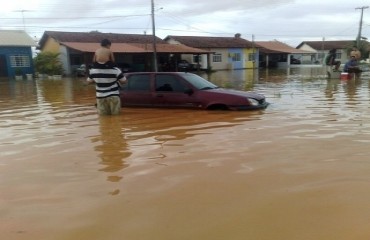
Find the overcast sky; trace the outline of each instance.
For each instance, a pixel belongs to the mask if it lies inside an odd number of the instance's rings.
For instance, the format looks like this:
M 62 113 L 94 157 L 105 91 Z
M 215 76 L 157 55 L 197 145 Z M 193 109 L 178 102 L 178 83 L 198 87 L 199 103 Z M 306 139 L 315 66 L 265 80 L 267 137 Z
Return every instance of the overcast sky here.
M 355 40 L 358 34 L 361 15 L 361 7 L 370 6 L 370 0 L 213 0 L 154 0 L 155 34 L 162 39 L 169 35 L 216 36 L 233 36 L 239 32 L 244 39 L 258 41 L 279 40 L 295 47 L 303 41 L 320 40 Z M 152 34 L 151 0 L 93 0 L 87 1 L 65 0 L 12 0 L 3 2 L 0 11 L 0 29 L 25 29 L 30 36 L 39 38 L 46 31 L 86 32 L 96 30 L 101 32 L 146 34 Z M 370 38 L 370 8 L 363 10 L 363 19 L 362 36 Z

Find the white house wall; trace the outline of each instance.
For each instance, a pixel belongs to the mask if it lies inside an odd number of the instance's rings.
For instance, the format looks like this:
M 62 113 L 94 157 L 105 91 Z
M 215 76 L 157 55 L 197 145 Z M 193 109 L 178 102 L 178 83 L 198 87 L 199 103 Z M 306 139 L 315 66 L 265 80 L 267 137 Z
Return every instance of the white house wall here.
M 167 43 L 174 44 L 181 44 L 181 43 L 171 38 L 170 37 L 167 41 L 166 39 Z
M 211 54 L 210 58 L 212 69 L 216 70 L 231 69 L 232 67 L 229 63 L 229 54 L 228 49 L 212 49 L 210 50 L 216 54 L 221 54 L 222 58 L 222 61 L 220 62 L 213 62 L 213 54 Z
M 302 55 L 302 56 L 301 60 L 302 64 L 308 63 L 312 64 L 313 63 L 320 62 L 320 63 L 322 62 L 322 58 L 319 58 L 319 51 L 318 51 L 310 46 L 306 44 L 304 44 L 298 49 L 302 50 L 309 51 L 313 53 L 313 55 Z
M 72 71 L 69 57 L 68 48 L 66 46 L 62 46 L 61 44 L 60 49 L 60 53 L 59 58 L 63 66 L 64 72 L 65 70 L 64 74 L 69 75 L 73 74 L 72 73 Z
M 329 50 L 315 49 L 306 44 L 304 44 L 298 49 L 307 51 L 316 52 L 314 61 L 319 61 L 320 63 L 324 65 L 325 63 L 324 61 L 326 57 L 329 53 Z M 342 62 L 340 63 L 344 63 L 348 60 L 347 51 L 346 49 L 342 49 L 338 48 L 337 50 L 337 54 L 341 57 L 336 59 L 337 60 Z M 323 47 L 325 46 L 325 42 L 323 42 Z
M 232 69 L 232 65 L 229 62 L 229 53 L 228 49 L 224 48 L 226 49 L 212 49 L 208 50 L 216 54 L 221 54 L 222 61 L 220 62 L 213 62 L 213 54 L 210 54 L 210 65 L 213 70 L 221 70 Z M 201 54 L 200 57 L 200 68 L 203 69 L 207 69 L 208 64 L 207 59 L 207 54 Z M 196 64 L 198 64 L 197 63 L 193 61 L 193 54 L 182 54 L 180 59 L 186 60 L 191 63 Z
M 317 50 L 306 44 L 304 44 L 298 49 L 312 52 L 317 52 Z

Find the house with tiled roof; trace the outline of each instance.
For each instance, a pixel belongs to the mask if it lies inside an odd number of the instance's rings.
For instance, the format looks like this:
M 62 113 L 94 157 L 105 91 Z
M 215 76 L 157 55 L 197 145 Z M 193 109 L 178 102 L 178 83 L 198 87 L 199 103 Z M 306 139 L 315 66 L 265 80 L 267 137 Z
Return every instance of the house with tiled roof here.
M 356 41 L 352 40 L 344 40 L 328 41 L 322 40 L 324 41 L 304 41 L 297 46 L 296 48 L 298 49 L 310 51 L 315 52 L 315 58 L 318 62 L 323 63 L 325 58 L 328 54 L 331 49 L 337 49 L 336 54 L 336 60 L 338 60 L 342 62 L 343 63 L 347 61 L 348 59 L 348 55 L 350 51 L 353 46 L 356 46 Z M 362 44 L 367 44 L 370 48 L 370 44 L 366 41 L 362 41 Z M 364 58 L 368 58 L 370 56 L 363 56 Z
M 290 66 L 291 64 L 302 63 L 307 63 L 312 64 L 312 59 L 313 51 L 297 49 L 285 43 L 275 40 L 271 41 L 256 41 L 256 43 L 260 48 L 260 63 L 261 67 L 281 67 Z
M 183 54 L 181 58 L 191 63 L 199 65 L 203 69 L 207 69 L 211 68 L 214 70 L 231 69 L 235 69 L 258 68 L 258 49 L 254 44 L 254 43 L 242 38 L 240 34 L 235 34 L 235 37 L 218 37 L 196 36 L 178 36 L 170 35 L 163 39 L 169 43 L 174 45 L 181 44 L 191 47 L 205 50 L 211 52 L 211 54 Z
M 116 64 L 120 67 L 129 65 L 132 71 L 148 71 L 153 70 L 153 57 L 155 52 L 157 57 L 158 69 L 162 71 L 161 66 L 170 61 L 170 55 L 177 56 L 181 54 L 210 54 L 207 51 L 183 45 L 171 45 L 157 37 L 153 38 L 153 35 L 107 33 L 95 32 L 69 32 L 45 31 L 39 42 L 39 47 L 40 51 L 58 52 L 66 74 L 68 75 L 72 74 L 75 68 L 83 63 L 87 65 L 92 63 L 93 56 L 96 49 L 100 47 L 101 40 L 105 38 L 109 39 L 112 43 L 111 49 L 115 56 Z
M 32 47 L 36 47 L 36 43 L 25 31 L 19 30 L 0 30 L 0 77 L 15 77 L 16 73 L 21 71 L 22 75 L 28 74 L 32 74 L 34 70 L 33 66 L 32 55 Z

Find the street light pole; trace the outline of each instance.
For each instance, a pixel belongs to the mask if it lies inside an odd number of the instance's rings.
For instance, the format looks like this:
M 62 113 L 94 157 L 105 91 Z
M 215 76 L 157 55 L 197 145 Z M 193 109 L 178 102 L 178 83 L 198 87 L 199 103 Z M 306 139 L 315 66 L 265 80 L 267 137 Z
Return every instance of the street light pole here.
M 157 62 L 157 57 L 156 42 L 155 25 L 154 8 L 154 0 L 151 0 L 151 11 L 152 23 L 153 41 L 153 71 L 156 72 L 158 71 Z
M 368 6 L 365 6 L 356 8 L 354 9 L 358 10 L 356 9 L 361 9 L 361 14 L 359 26 L 359 30 L 357 38 L 357 42 L 356 45 L 358 49 L 360 48 L 360 44 L 361 34 L 362 29 L 363 17 L 363 13 L 364 9 L 366 9 L 370 7 Z

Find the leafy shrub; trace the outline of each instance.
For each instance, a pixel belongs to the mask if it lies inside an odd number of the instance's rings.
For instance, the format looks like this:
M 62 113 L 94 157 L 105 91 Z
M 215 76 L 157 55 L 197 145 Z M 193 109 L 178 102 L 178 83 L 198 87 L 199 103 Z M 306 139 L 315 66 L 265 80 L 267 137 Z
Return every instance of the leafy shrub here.
M 34 64 L 36 71 L 42 74 L 53 75 L 62 75 L 64 70 L 59 58 L 60 53 L 46 52 L 41 52 L 32 60 L 34 60 Z

